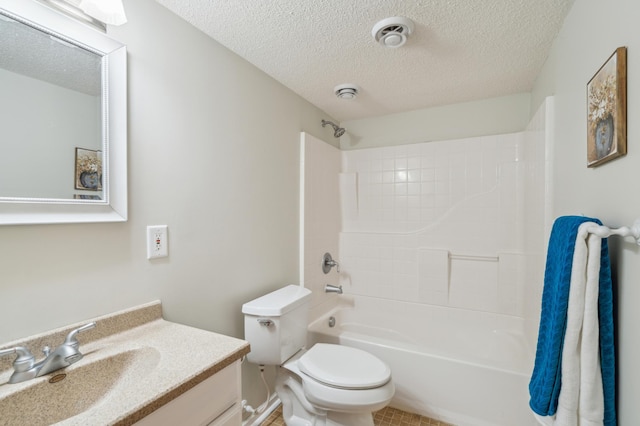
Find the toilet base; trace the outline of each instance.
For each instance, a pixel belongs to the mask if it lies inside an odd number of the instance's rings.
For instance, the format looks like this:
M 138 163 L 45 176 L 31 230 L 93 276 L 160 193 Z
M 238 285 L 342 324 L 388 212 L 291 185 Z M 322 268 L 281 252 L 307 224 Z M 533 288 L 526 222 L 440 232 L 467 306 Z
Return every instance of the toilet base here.
M 312 406 L 305 397 L 303 388 L 299 378 L 284 368 L 278 368 L 275 389 L 282 403 L 283 419 L 287 426 L 374 426 L 372 412 L 367 412 L 351 413 L 331 411 Z

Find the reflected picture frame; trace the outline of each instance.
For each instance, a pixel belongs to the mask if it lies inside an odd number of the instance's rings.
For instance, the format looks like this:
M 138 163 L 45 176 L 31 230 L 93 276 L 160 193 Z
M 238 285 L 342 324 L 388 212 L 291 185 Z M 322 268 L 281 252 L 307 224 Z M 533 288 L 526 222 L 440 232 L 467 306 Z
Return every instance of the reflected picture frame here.
M 587 167 L 595 167 L 614 159 L 626 155 L 627 151 L 626 117 L 627 89 L 627 68 L 626 47 L 619 47 L 614 52 L 605 62 L 587 84 Z
M 75 148 L 75 184 L 74 188 L 77 190 L 102 191 L 102 176 L 103 172 L 102 161 L 102 151 L 82 148 Z

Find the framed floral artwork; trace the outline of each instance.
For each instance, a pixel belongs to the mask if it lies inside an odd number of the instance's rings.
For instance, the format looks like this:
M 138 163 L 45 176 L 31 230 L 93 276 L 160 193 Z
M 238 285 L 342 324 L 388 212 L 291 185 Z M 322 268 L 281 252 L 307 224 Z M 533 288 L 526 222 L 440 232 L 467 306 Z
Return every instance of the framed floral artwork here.
M 625 155 L 627 150 L 626 127 L 626 47 L 619 47 L 607 60 L 587 84 L 587 167 L 594 167 L 616 158 Z
M 91 150 L 82 148 L 76 148 L 75 159 L 75 189 L 80 190 L 102 191 L 102 151 Z

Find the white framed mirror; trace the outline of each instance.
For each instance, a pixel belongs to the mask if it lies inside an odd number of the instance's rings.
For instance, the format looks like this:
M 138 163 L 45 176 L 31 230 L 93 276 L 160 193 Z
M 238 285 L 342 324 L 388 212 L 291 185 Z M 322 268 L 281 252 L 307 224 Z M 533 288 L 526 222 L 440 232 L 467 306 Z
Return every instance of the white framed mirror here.
M 0 91 L 3 95 L 0 100 L 0 225 L 51 223 L 114 222 L 127 220 L 127 150 L 126 47 L 96 30 L 34 0 L 0 0 Z

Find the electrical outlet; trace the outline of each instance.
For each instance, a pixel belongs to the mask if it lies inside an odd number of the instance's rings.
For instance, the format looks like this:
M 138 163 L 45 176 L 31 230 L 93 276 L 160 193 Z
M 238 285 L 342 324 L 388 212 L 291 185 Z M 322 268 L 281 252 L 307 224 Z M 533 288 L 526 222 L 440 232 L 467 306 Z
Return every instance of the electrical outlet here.
M 167 225 L 160 225 L 158 226 L 147 226 L 147 258 L 149 259 L 163 257 L 168 257 L 168 229 Z

